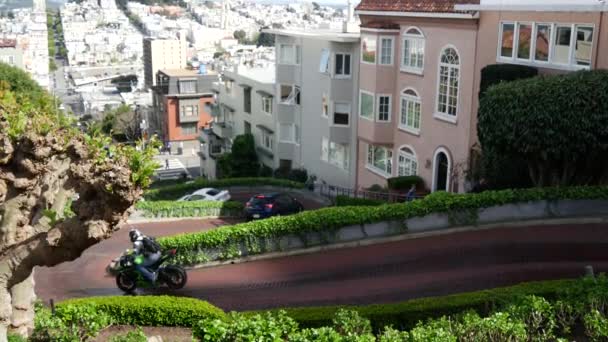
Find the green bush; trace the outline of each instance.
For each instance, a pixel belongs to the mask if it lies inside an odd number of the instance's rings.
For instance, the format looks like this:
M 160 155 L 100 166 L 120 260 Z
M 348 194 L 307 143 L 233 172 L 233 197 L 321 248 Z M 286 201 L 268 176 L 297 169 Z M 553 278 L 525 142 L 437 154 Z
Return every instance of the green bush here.
M 36 312 L 34 330 L 32 333 L 31 340 L 36 342 L 40 341 L 75 342 L 83 341 L 96 336 L 101 330 L 112 324 L 112 319 L 107 313 L 97 310 L 100 308 L 91 302 L 87 302 L 80 305 L 67 304 L 58 307 L 54 316 L 50 310 L 39 305 L 36 306 Z
M 481 208 L 514 203 L 544 200 L 575 199 L 608 199 L 608 187 L 571 187 L 567 188 L 542 188 L 490 191 L 474 194 L 455 194 L 443 192 L 436 192 L 425 197 L 424 199 L 410 202 L 375 206 L 356 206 L 323 208 L 318 210 L 301 212 L 295 215 L 285 216 L 221 227 L 210 231 L 178 235 L 159 239 L 162 246 L 168 249 L 177 249 L 179 254 L 192 254 L 207 248 L 218 248 L 223 249 L 243 243 L 247 246 L 249 254 L 261 253 L 264 249 L 259 245 L 261 240 L 289 235 L 300 235 L 310 232 L 319 232 L 330 233 L 346 226 L 387 221 L 402 221 L 409 218 L 423 216 L 433 213 L 452 212 L 466 210 L 475 210 Z
M 513 286 L 447 296 L 416 299 L 400 303 L 366 305 L 362 306 L 335 306 L 290 308 L 284 309 L 289 317 L 298 322 L 300 326 L 308 328 L 333 325 L 333 318 L 337 312 L 343 309 L 350 310 L 356 310 L 362 316 L 371 321 L 373 331 L 380 332 L 387 326 L 391 326 L 401 330 L 406 330 L 415 327 L 418 322 L 433 318 L 458 314 L 470 310 L 483 314 L 489 314 L 495 308 L 505 308 L 510 304 L 527 295 L 534 295 L 553 300 L 566 289 L 573 286 L 579 281 L 571 280 L 559 280 L 557 281 L 529 282 Z M 608 288 L 604 283 L 603 288 Z M 258 312 L 249 312 L 253 314 Z
M 240 217 L 244 207 L 242 203 L 234 201 L 228 201 L 224 202 L 216 201 L 141 201 L 136 204 L 136 209 L 143 211 L 145 217 L 208 217 L 212 216 L 223 217 Z
M 481 70 L 481 75 L 479 96 L 482 97 L 490 86 L 503 82 L 507 82 L 522 79 L 534 77 L 538 75 L 538 69 L 533 67 L 510 64 L 494 64 L 492 65 L 488 65 Z
M 138 327 L 136 331 L 131 331 L 125 334 L 118 335 L 111 337 L 110 342 L 147 342 L 148 340 L 147 336 L 144 333 L 142 329 Z
M 80 307 L 89 305 L 93 305 L 98 312 L 106 314 L 111 318 L 114 324 L 144 326 L 176 326 L 191 327 L 195 325 L 198 321 L 209 318 L 213 319 L 217 318 L 222 319 L 226 316 L 222 310 L 204 301 L 191 298 L 163 296 L 140 296 L 135 297 L 118 296 L 116 297 L 94 297 L 79 299 L 71 299 L 58 304 L 57 308 L 58 312 L 64 308 L 71 307 Z
M 7 336 L 7 338 L 8 342 L 27 342 L 27 339 L 17 334 L 9 333 Z
M 583 321 L 584 321 L 585 330 L 586 334 L 590 337 L 592 341 L 606 341 L 608 338 L 608 317 L 605 316 L 597 310 L 592 310 L 592 311 L 584 315 Z
M 193 336 L 203 341 L 224 342 L 241 341 L 246 336 L 248 341 L 282 341 L 287 340 L 288 336 L 296 332 L 298 328 L 297 323 L 292 319 L 286 316 L 284 312 L 280 311 L 276 313 L 269 313 L 259 314 L 251 316 L 246 319 L 242 319 L 241 315 L 236 313 L 230 313 L 226 319 L 211 318 L 200 321 L 193 329 Z
M 335 200 L 335 205 L 338 206 L 376 206 L 386 204 L 389 202 L 381 200 L 362 198 L 354 198 L 342 195 L 338 195 Z
M 183 196 L 199 189 L 208 187 L 217 188 L 222 188 L 236 186 L 276 186 L 280 187 L 300 189 L 304 188 L 304 184 L 282 179 L 268 178 L 229 178 L 210 181 L 202 178 L 193 181 L 184 183 L 162 186 L 146 191 L 144 195 L 145 201 L 175 200 Z
M 412 185 L 416 185 L 417 190 L 421 190 L 424 186 L 424 181 L 421 177 L 413 175 L 415 176 L 408 176 L 392 177 L 387 180 L 388 188 L 392 190 L 408 191 Z
M 478 135 L 484 155 L 497 157 L 514 158 L 524 161 L 533 184 L 538 187 L 549 186 L 568 186 L 586 184 L 606 184 L 608 171 L 608 132 L 604 127 L 608 127 L 608 70 L 591 70 L 558 75 L 536 77 L 498 84 L 489 88 L 480 100 L 478 119 Z

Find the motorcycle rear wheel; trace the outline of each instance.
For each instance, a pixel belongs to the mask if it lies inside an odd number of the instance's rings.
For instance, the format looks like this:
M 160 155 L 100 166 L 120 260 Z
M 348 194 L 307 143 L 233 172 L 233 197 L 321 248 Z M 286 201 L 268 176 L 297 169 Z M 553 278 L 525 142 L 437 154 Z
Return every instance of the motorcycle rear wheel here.
M 116 284 L 118 288 L 127 293 L 131 293 L 132 292 L 136 289 L 137 285 L 137 278 L 123 272 L 122 272 L 117 275 L 116 276 Z
M 183 288 L 187 282 L 187 275 L 186 271 L 182 268 L 178 266 L 168 266 L 162 270 L 164 280 L 166 284 L 170 289 L 175 290 Z

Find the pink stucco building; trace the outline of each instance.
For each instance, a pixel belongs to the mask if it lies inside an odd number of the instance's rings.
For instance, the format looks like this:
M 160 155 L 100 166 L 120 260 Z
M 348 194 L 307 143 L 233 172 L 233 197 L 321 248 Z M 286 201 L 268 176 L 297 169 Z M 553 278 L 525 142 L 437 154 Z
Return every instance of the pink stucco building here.
M 499 0 L 397 0 L 362 0 L 357 9 L 361 22 L 361 41 L 358 122 L 357 187 L 364 188 L 376 184 L 385 185 L 387 178 L 404 175 L 420 175 L 425 181 L 426 186 L 430 191 L 442 190 L 462 192 L 468 189 L 464 176 L 469 164 L 469 155 L 477 140 L 476 127 L 477 100 L 481 69 L 489 64 L 508 63 L 531 65 L 539 68 L 541 73 L 565 72 L 583 69 L 608 67 L 608 7 L 594 0 L 582 0 L 573 6 L 572 1 L 552 0 L 549 6 L 546 0 L 514 0 L 505 5 Z

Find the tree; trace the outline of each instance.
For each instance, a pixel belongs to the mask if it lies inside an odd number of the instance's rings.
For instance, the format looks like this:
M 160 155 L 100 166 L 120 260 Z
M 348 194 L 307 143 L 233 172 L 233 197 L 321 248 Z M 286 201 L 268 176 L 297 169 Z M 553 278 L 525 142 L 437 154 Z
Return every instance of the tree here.
M 153 158 L 153 147 L 138 151 L 131 146 L 112 145 L 110 139 L 95 130 L 83 135 L 77 128 L 73 119 L 54 109 L 51 98 L 23 72 L 0 65 L 0 131 L 0 251 L 0 341 L 6 341 L 8 328 L 25 334 L 32 323 L 34 294 L 32 270 L 37 266 L 49 267 L 78 258 L 85 249 L 110 236 L 127 217 L 129 210 L 141 195 L 157 165 Z M 64 209 L 69 202 L 74 216 L 66 216 Z M 23 80 L 14 80 L 15 74 Z M 72 202 L 77 193 L 79 198 Z
M 245 134 L 235 137 L 232 147 L 231 153 L 224 154 L 218 162 L 218 167 L 223 178 L 224 177 L 256 177 L 259 171 L 260 166 L 255 148 L 254 137 L 250 134 Z
M 259 36 L 258 34 L 256 45 L 259 47 L 260 46 L 265 46 L 270 47 L 275 45 L 275 38 L 274 34 L 270 34 L 265 32 L 260 32 Z
M 313 9 L 316 11 L 320 10 L 321 6 L 316 2 L 312 2 Z
M 246 40 L 247 36 L 246 32 L 243 30 L 235 30 L 233 34 L 234 38 L 236 39 L 241 43 Z
M 608 71 L 602 70 L 582 71 L 565 75 L 537 77 L 502 83 L 489 88 L 481 99 L 479 111 L 478 134 L 484 154 L 495 156 L 506 156 L 521 160 L 527 165 L 530 178 L 536 186 L 556 186 L 598 184 L 608 184 L 608 92 Z

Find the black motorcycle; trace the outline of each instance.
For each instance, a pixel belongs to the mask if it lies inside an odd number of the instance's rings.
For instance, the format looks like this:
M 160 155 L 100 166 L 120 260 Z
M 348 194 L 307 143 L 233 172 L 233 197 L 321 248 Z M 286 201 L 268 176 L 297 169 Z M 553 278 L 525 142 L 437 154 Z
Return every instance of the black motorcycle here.
M 169 264 L 164 265 L 164 263 L 175 256 L 177 250 L 174 249 L 164 252 L 156 263 L 148 267 L 149 270 L 157 272 L 157 277 L 156 286 L 154 286 L 147 280 L 135 269 L 136 265 L 142 262 L 143 256 L 130 253 L 126 253 L 121 256 L 113 273 L 116 273 L 116 281 L 117 287 L 127 293 L 131 293 L 137 288 L 153 288 L 158 287 L 164 284 L 170 289 L 175 290 L 183 288 L 186 284 L 187 280 L 187 273 L 181 266 Z

